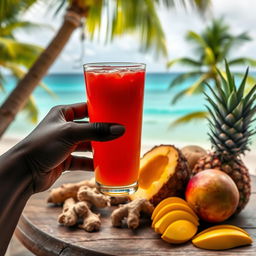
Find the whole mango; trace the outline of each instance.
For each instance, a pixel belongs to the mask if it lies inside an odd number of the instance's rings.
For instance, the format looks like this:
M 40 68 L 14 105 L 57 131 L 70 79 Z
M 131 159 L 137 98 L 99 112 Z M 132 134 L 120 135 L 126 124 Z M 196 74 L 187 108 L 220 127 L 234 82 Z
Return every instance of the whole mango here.
M 219 170 L 213 169 L 209 169 L 198 173 L 195 176 L 191 178 L 187 186 L 185 196 L 186 194 L 186 199 L 189 205 L 196 213 L 202 220 L 209 222 L 216 223 L 221 222 L 229 218 L 235 211 L 238 205 L 239 199 L 239 192 L 236 185 L 232 179 L 225 173 Z

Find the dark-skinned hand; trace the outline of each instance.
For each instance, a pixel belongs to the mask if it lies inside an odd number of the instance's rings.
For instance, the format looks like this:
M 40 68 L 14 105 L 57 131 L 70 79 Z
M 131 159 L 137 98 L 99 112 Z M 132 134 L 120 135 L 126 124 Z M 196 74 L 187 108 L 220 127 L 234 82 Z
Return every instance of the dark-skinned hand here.
M 79 122 L 73 120 L 81 119 L 88 116 L 87 106 L 86 103 L 78 103 L 78 104 L 58 106 L 54 107 L 50 111 L 33 132 L 20 143 L 19 147 L 23 148 L 25 152 L 24 157 L 26 167 L 32 176 L 32 181 L 33 193 L 39 192 L 48 189 L 65 170 L 84 170 L 93 171 L 93 160 L 90 158 L 72 155 L 71 153 L 77 151 L 91 151 L 91 146 L 90 141 L 105 141 L 112 140 L 119 137 L 124 134 L 125 130 L 124 126 L 112 123 L 90 123 L 81 121 Z

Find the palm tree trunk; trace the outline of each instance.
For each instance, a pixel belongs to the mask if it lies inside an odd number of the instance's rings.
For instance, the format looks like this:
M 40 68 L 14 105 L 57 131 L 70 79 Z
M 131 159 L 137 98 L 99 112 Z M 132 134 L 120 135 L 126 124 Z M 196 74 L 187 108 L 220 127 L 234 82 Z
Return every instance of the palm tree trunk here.
M 15 118 L 16 114 L 24 107 L 29 97 L 33 91 L 42 79 L 56 59 L 68 41 L 72 34 L 72 33 L 80 24 L 82 16 L 76 12 L 69 10 L 64 17 L 64 21 L 58 32 L 48 46 L 42 53 L 35 62 L 23 79 L 19 81 L 15 88 L 7 98 L 0 108 L 0 137 L 1 137 Z

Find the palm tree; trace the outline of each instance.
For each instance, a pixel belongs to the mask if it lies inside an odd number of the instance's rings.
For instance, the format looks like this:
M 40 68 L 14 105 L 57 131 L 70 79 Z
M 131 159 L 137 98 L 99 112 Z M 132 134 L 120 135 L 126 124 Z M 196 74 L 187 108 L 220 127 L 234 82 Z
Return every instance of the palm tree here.
M 20 42 L 15 38 L 14 32 L 19 29 L 29 29 L 38 28 L 40 25 L 31 22 L 20 20 L 20 14 L 25 10 L 25 6 L 19 1 L 16 1 L 14 5 L 9 4 L 7 9 L 5 11 L 0 13 L 0 48 L 1 52 L 0 59 L 0 67 L 10 70 L 13 76 L 19 80 L 24 76 L 25 72 L 33 63 L 39 55 L 43 49 L 39 46 Z M 28 100 L 24 108 L 24 109 L 28 111 L 28 116 L 31 122 L 37 122 L 37 115 L 38 113 L 33 96 L 31 95 Z M 5 91 L 4 84 L 4 77 L 0 70 L 0 91 Z M 26 7 L 27 8 L 34 3 L 31 0 Z
M 231 34 L 229 26 L 224 21 L 222 17 L 218 19 L 213 19 L 210 25 L 205 28 L 200 35 L 193 31 L 188 31 L 186 38 L 188 42 L 194 45 L 197 58 L 192 58 L 184 57 L 172 60 L 167 63 L 167 67 L 171 67 L 175 64 L 181 64 L 191 68 L 194 70 L 179 75 L 172 81 L 169 88 L 171 89 L 181 84 L 189 79 L 195 79 L 195 83 L 189 84 L 185 89 L 179 90 L 172 100 L 172 104 L 174 104 L 183 97 L 195 94 L 201 94 L 205 89 L 206 83 L 210 83 L 212 86 L 216 86 L 219 82 L 219 77 L 216 68 L 222 69 L 221 68 L 225 58 L 229 58 L 229 64 L 230 66 L 239 65 L 243 65 L 245 64 L 255 66 L 256 64 L 256 60 L 246 57 L 230 58 L 231 52 L 243 43 L 250 40 L 249 36 L 246 32 L 236 35 Z M 192 112 L 176 120 L 171 124 L 175 125 L 182 124 L 197 119 L 202 119 L 207 116 L 207 112 L 202 111 L 198 112 Z M 249 81 L 255 82 L 255 79 L 251 76 L 249 76 Z M 238 71 L 235 75 L 242 76 Z M 223 74 L 225 77 L 225 72 L 221 71 Z
M 52 4 L 58 4 L 58 10 L 66 7 L 66 12 L 64 16 L 64 21 L 54 38 L 38 58 L 25 76 L 19 82 L 16 87 L 7 98 L 0 108 L 0 137 L 1 137 L 15 117 L 19 110 L 23 108 L 32 92 L 46 73 L 49 68 L 56 59 L 68 41 L 71 35 L 75 29 L 82 26 L 85 31 L 87 37 L 93 39 L 96 34 L 103 31 L 107 31 L 105 35 L 107 40 L 111 40 L 115 37 L 128 33 L 134 32 L 140 35 L 140 42 L 142 50 L 147 50 L 154 48 L 160 53 L 167 55 L 167 51 L 164 34 L 158 17 L 155 9 L 161 4 L 170 7 L 174 5 L 175 0 L 140 0 L 138 5 L 138 0 L 117 0 L 113 1 L 103 0 L 52 0 Z M 205 10 L 211 0 L 191 0 L 192 3 L 202 10 Z M 9 3 L 14 3 L 19 0 L 1 0 L 1 9 L 5 10 Z M 104 12 L 108 15 L 105 24 L 105 30 L 101 30 L 104 25 L 101 21 Z M 20 0 L 24 5 L 34 3 L 36 0 Z M 186 6 L 186 1 L 180 1 Z

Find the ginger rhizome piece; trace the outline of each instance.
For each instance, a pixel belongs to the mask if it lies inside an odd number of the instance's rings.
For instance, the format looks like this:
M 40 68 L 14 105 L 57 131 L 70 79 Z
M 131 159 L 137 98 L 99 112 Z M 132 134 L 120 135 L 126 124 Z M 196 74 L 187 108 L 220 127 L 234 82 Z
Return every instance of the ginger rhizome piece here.
M 122 223 L 123 219 L 127 217 L 127 224 L 129 228 L 135 229 L 139 226 L 140 222 L 140 215 L 142 212 L 151 216 L 152 212 L 153 214 L 154 207 L 147 199 L 139 198 L 136 199 L 124 205 L 120 205 L 118 209 L 114 210 L 111 215 L 112 224 L 114 227 L 118 227 L 122 226 Z
M 47 201 L 50 203 L 64 203 L 65 200 L 72 197 L 72 198 L 76 199 L 77 195 L 77 192 L 81 186 L 86 186 L 92 188 L 93 188 L 96 186 L 94 177 L 93 178 L 89 180 L 85 180 L 77 183 L 72 183 L 64 184 L 57 188 L 52 189 L 49 196 Z
M 73 198 L 69 198 L 67 199 L 66 199 L 63 206 L 63 210 L 61 214 L 59 215 L 58 220 L 59 223 L 64 225 L 67 226 L 73 226 L 77 223 L 78 219 L 78 216 L 74 208 L 74 207 L 76 203 L 74 199 Z
M 100 214 L 93 213 L 88 207 L 88 210 L 86 214 L 83 219 L 83 222 L 80 226 L 79 224 L 79 228 L 83 229 L 88 232 L 97 231 L 100 229 L 101 225 Z
M 100 229 L 101 223 L 100 219 L 100 215 L 98 214 L 93 213 L 90 208 L 92 205 L 88 202 L 83 202 L 85 201 L 76 202 L 73 198 L 69 198 L 65 200 L 63 207 L 63 212 L 59 215 L 58 220 L 59 223 L 64 225 L 65 226 L 73 226 L 77 224 L 79 218 L 83 218 L 83 223 L 78 227 L 87 231 L 88 232 L 97 231 Z
M 48 200 L 49 203 L 57 203 L 55 204 L 63 203 L 63 212 L 59 215 L 58 220 L 59 223 L 65 226 L 73 226 L 78 224 L 78 227 L 90 232 L 99 230 L 101 225 L 100 214 L 94 213 L 91 208 L 103 208 L 128 202 L 130 197 L 110 197 L 102 194 L 97 190 L 94 179 L 93 179 L 75 183 L 64 184 L 57 188 L 51 190 Z
M 77 199 L 80 201 L 84 201 L 92 203 L 96 208 L 103 208 L 109 206 L 110 206 L 110 197 L 107 196 L 100 193 L 97 189 L 98 188 L 91 188 L 87 186 L 81 186 L 78 191 L 77 194 Z

